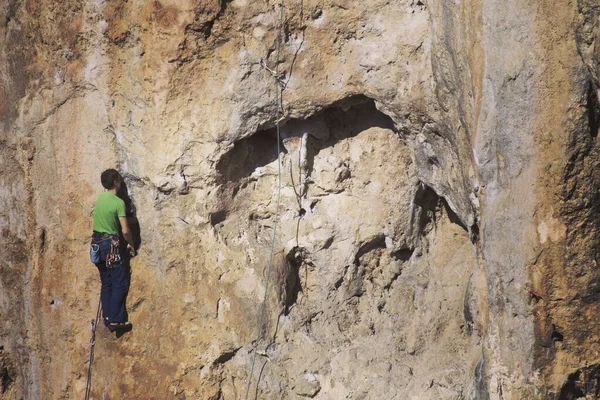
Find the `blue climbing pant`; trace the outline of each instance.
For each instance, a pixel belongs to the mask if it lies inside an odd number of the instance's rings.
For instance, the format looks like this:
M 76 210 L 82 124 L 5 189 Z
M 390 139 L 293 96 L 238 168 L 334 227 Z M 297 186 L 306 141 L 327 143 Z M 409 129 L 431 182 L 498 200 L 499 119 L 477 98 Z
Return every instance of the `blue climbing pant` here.
M 95 264 L 99 271 L 101 282 L 101 291 L 100 296 L 103 312 L 103 317 L 110 322 L 118 323 L 127 321 L 126 300 L 130 284 L 130 274 L 129 259 L 126 257 L 115 257 L 110 254 L 114 247 L 114 242 L 111 248 L 111 235 L 95 232 L 92 237 L 92 243 L 99 245 L 99 256 L 100 262 Z M 114 260 L 118 259 L 117 263 L 107 263 L 107 260 Z
M 106 267 L 105 263 L 100 263 L 96 264 L 100 273 L 101 285 L 101 292 L 100 296 L 103 312 L 103 317 L 110 322 L 123 322 L 127 321 L 126 300 L 129 289 L 130 281 L 130 274 L 128 262 L 124 262 L 110 268 Z

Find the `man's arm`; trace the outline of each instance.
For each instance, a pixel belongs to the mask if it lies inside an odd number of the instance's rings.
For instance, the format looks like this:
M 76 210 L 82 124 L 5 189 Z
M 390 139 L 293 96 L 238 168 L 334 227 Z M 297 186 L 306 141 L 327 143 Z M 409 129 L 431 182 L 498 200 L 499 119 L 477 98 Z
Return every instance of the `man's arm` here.
M 123 235 L 125 239 L 132 248 L 134 244 L 132 235 L 128 224 L 127 217 L 119 217 L 119 219 L 121 226 L 121 230 Z

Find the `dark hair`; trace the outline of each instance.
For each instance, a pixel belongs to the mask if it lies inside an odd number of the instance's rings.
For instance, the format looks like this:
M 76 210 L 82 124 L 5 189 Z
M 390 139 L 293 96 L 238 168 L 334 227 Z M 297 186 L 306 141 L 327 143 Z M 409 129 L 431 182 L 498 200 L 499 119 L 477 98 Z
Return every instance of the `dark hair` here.
M 103 187 L 109 190 L 113 189 L 115 186 L 115 181 L 122 181 L 122 178 L 118 171 L 114 169 L 108 169 L 101 173 L 101 182 Z

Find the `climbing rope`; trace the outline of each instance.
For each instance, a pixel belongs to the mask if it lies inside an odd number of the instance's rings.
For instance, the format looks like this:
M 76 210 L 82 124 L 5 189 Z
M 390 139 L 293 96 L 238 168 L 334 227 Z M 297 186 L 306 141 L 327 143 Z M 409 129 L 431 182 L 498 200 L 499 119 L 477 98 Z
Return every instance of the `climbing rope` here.
M 284 11 L 284 0 L 282 0 L 280 8 L 280 21 L 277 42 L 277 52 L 275 70 L 275 99 L 276 111 L 275 115 L 277 139 L 277 154 L 278 176 L 278 184 L 276 209 L 273 234 L 271 244 L 270 254 L 267 273 L 265 289 L 259 321 L 259 328 L 253 352 L 252 363 L 245 396 L 245 400 L 248 400 L 248 398 L 251 386 L 259 342 L 261 338 L 268 291 L 276 237 L 281 194 L 281 176 L 280 147 L 280 100 L 281 84 L 279 74 L 280 51 L 282 38 Z
M 94 358 L 94 351 L 96 334 L 96 330 L 98 323 L 100 314 L 101 306 L 101 301 L 99 300 L 98 304 L 96 317 L 95 321 L 91 319 L 91 326 L 92 334 L 90 342 L 90 349 L 88 370 L 85 396 L 85 400 L 89 400 L 91 389 L 92 365 Z

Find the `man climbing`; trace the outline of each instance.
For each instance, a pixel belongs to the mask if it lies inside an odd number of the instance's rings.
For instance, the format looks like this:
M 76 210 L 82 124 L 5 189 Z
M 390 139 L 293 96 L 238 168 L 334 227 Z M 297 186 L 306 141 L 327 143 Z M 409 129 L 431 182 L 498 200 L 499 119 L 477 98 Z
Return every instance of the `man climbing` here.
M 123 185 L 123 179 L 119 172 L 113 169 L 108 169 L 101 173 L 101 183 L 106 190 L 99 195 L 95 203 L 93 217 L 93 230 L 91 250 L 91 258 L 99 270 L 101 282 L 101 298 L 104 322 L 111 332 L 121 329 L 126 330 L 131 328 L 131 324 L 127 319 L 127 314 L 125 305 L 130 283 L 130 277 L 128 253 L 134 254 L 133 239 L 127 221 L 125 203 L 117 194 Z M 128 252 L 121 252 L 122 238 L 127 245 Z

